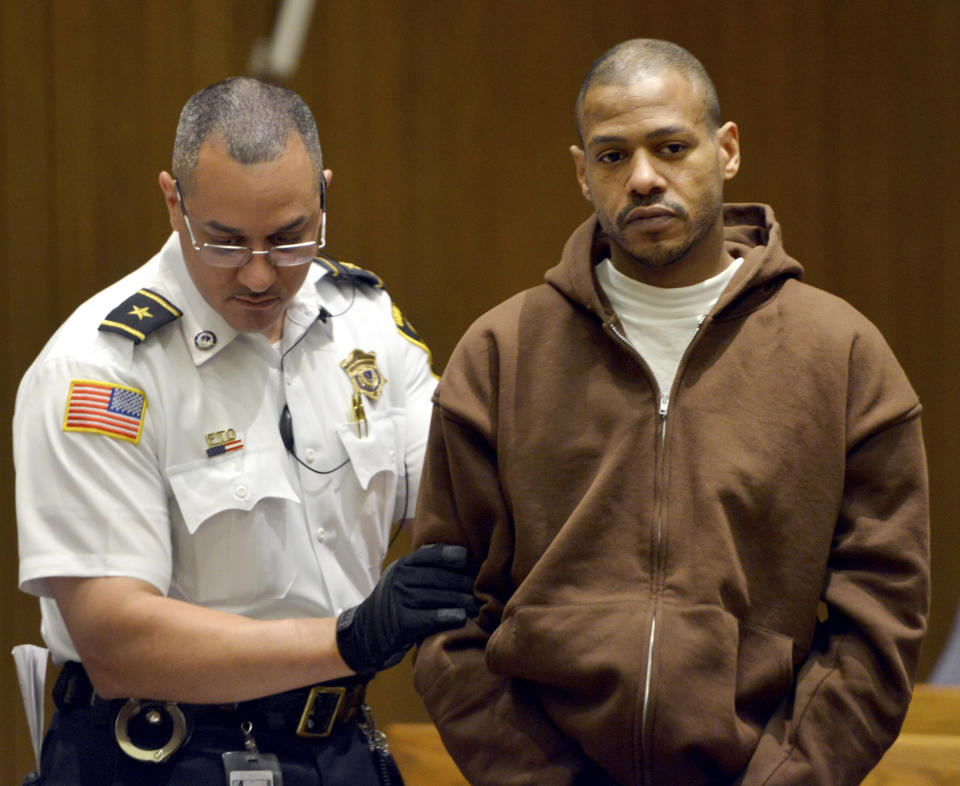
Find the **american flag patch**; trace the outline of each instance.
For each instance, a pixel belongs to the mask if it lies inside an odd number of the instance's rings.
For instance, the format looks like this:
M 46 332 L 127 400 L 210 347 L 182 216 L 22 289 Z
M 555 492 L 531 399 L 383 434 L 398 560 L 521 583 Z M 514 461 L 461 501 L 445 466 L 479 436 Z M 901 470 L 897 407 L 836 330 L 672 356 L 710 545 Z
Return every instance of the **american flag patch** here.
M 139 442 L 147 403 L 145 393 L 138 390 L 105 382 L 85 380 L 73 380 L 71 384 L 63 427 L 63 431 L 72 431 L 98 433 L 135 443 Z
M 242 438 L 236 437 L 231 440 L 221 444 L 211 447 L 206 450 L 206 454 L 208 458 L 216 456 L 239 449 L 243 447 Z

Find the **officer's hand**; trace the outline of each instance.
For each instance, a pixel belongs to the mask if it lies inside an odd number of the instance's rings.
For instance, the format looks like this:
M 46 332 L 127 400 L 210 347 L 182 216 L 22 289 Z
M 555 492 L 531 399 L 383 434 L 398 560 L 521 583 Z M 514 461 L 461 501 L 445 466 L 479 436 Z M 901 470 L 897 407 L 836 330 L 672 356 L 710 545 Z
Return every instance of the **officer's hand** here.
M 385 571 L 370 596 L 359 605 L 342 613 L 337 620 L 337 644 L 342 658 L 356 673 L 367 673 L 387 668 L 398 663 L 413 644 L 432 634 L 464 625 L 469 615 L 476 614 L 478 605 L 472 591 L 476 568 L 465 547 L 453 545 L 433 544 L 424 546 L 392 563 Z

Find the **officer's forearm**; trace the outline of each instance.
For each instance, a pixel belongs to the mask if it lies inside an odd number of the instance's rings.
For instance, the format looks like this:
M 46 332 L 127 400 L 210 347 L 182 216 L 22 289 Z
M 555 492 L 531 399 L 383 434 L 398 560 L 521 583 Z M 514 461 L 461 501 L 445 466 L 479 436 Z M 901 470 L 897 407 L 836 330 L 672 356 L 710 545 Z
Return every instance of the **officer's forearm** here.
M 97 693 L 105 698 L 136 697 L 198 703 L 234 702 L 244 700 L 352 674 L 337 652 L 335 618 L 260 621 L 163 597 L 151 584 L 127 577 L 83 579 L 61 578 L 51 581 L 55 598 Z

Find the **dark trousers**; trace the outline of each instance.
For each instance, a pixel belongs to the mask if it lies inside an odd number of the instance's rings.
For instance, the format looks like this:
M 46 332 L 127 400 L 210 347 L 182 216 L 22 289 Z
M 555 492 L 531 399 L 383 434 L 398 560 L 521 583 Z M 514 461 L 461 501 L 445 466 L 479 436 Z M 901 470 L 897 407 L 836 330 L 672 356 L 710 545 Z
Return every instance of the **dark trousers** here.
M 168 761 L 160 764 L 136 761 L 121 751 L 114 737 L 113 722 L 119 705 L 114 702 L 99 702 L 97 706 L 70 706 L 56 710 L 43 744 L 41 783 L 45 786 L 221 786 L 227 782 L 221 756 L 226 751 L 244 751 L 244 738 L 240 728 L 241 718 L 235 723 L 190 722 L 191 732 L 189 739 Z M 300 739 L 290 731 L 254 727 L 252 733 L 260 752 L 274 754 L 279 760 L 285 786 L 381 786 L 402 784 L 402 780 L 390 755 L 370 750 L 367 738 L 355 720 L 337 726 L 329 737 L 319 740 Z

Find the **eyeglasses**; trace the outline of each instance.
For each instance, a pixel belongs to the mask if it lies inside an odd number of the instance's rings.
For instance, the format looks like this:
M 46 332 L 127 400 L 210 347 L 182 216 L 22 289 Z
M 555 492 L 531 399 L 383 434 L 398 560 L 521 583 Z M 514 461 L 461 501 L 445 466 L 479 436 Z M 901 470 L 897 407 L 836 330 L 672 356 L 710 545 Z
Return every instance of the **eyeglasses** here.
M 247 247 L 197 242 L 187 213 L 178 180 L 174 181 L 179 202 L 192 245 L 202 261 L 208 265 L 224 268 L 241 268 L 257 255 L 265 255 L 275 267 L 290 267 L 305 264 L 312 261 L 320 248 L 325 246 L 325 179 L 321 173 L 321 219 L 320 240 L 289 244 L 277 245 L 265 250 L 254 250 Z

